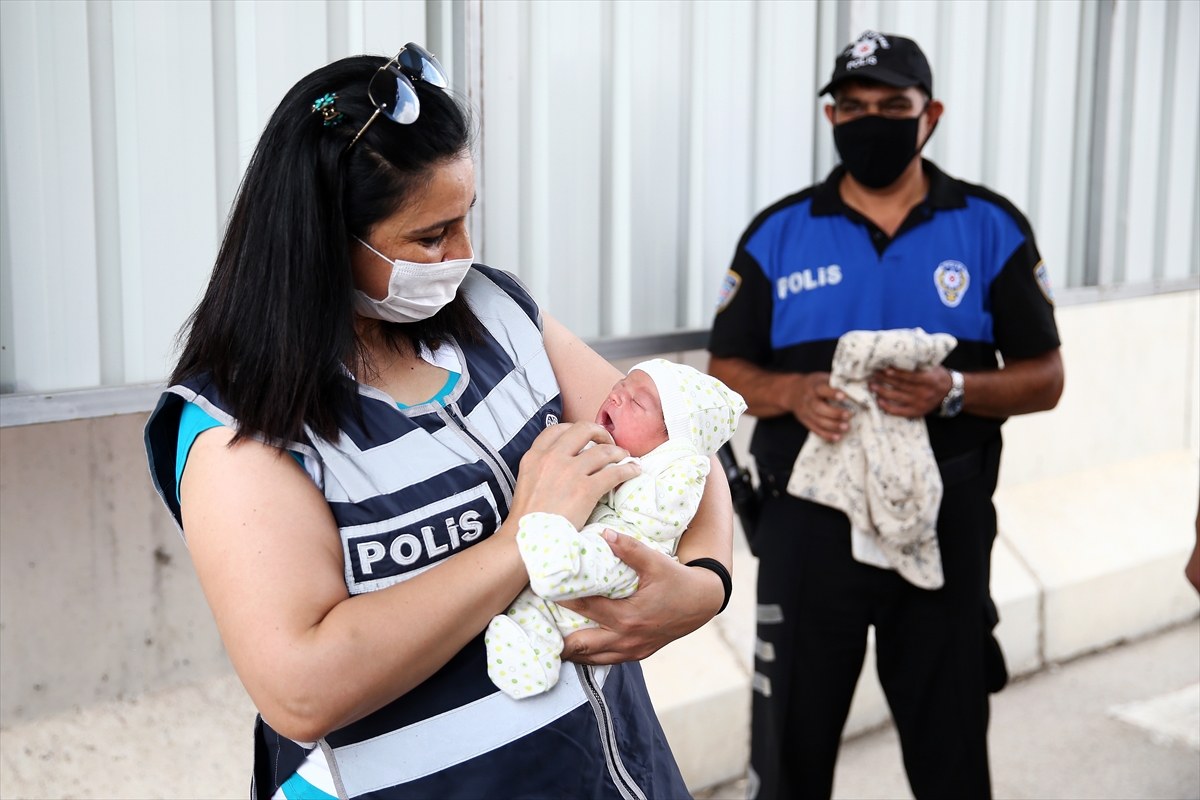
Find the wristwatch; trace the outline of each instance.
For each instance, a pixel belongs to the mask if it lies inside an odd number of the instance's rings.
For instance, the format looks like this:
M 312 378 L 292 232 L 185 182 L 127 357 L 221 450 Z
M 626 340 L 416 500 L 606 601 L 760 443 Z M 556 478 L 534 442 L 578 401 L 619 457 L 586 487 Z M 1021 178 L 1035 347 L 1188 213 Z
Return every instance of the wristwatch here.
M 948 393 L 941 402 L 939 416 L 946 418 L 954 417 L 962 411 L 964 394 L 963 387 L 964 383 L 963 376 L 960 372 L 950 369 L 948 371 L 952 380 L 952 385 Z

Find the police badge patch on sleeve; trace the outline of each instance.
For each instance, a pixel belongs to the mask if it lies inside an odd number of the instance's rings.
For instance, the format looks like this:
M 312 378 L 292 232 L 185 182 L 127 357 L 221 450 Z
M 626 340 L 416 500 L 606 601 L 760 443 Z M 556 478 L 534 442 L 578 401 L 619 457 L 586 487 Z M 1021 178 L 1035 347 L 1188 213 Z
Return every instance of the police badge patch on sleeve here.
M 1055 300 L 1048 269 L 1043 261 L 1039 261 L 1037 265 L 1034 269 L 1034 273 L 1037 284 L 1046 299 L 1052 306 L 1055 305 Z
M 723 278 L 721 287 L 719 292 L 716 313 L 723 311 L 734 298 L 740 286 L 741 280 L 740 275 L 730 269 Z
M 934 271 L 934 283 L 939 296 L 944 305 L 953 308 L 958 306 L 970 285 L 970 277 L 965 265 L 960 262 L 952 260 L 947 260 L 940 263 Z

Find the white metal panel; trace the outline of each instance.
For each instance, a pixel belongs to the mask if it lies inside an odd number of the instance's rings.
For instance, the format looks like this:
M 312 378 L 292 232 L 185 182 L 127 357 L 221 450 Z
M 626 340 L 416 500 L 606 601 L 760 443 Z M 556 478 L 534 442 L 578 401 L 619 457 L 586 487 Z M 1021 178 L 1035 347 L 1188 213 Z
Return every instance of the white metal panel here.
M 798 191 L 813 182 L 812 158 L 815 120 L 813 97 L 820 85 L 812 48 L 808 43 L 817 39 L 817 3 L 812 1 L 759 0 L 757 25 L 758 55 L 756 81 L 754 209 L 755 213 L 786 195 Z
M 591 336 L 599 334 L 601 227 L 602 84 L 601 65 L 602 6 L 599 2 L 558 4 L 536 0 L 511 3 L 488 3 L 482 9 L 482 32 L 485 42 L 503 42 L 508 46 L 483 47 L 484 124 L 482 137 L 483 257 L 492 265 L 519 273 L 548 312 L 570 320 L 575 332 Z
M 7 128 L 4 123 L 4 83 L 0 79 L 0 393 L 10 393 L 15 391 L 16 375 L 14 352 L 14 329 L 12 295 L 12 278 L 13 266 L 10 247 L 9 178 L 5 153 L 7 149 Z M 4 17 L 0 15 L 0 29 L 4 26 Z M 0 39 L 0 47 L 4 46 Z
M 1125 242 L 1125 207 L 1128 179 L 1129 151 L 1129 134 L 1132 123 L 1132 66 L 1136 63 L 1133 48 L 1137 22 L 1137 6 L 1127 2 L 1116 2 L 1111 17 L 1112 32 L 1107 69 L 1107 86 L 1099 88 L 1107 97 L 1107 111 L 1102 124 L 1106 134 L 1102 163 L 1103 183 L 1099 197 L 1100 239 L 1098 254 L 1098 277 L 1101 285 L 1123 282 Z
M 483 181 L 481 153 L 482 142 L 480 137 L 481 113 L 483 97 L 483 70 L 482 45 L 484 0 L 463 0 L 461 17 L 455 16 L 461 23 L 461 40 L 458 45 L 459 55 L 456 80 L 469 107 L 472 130 L 472 155 L 476 164 L 475 179 L 476 201 L 483 196 Z M 484 238 L 484 214 L 482 206 L 477 201 L 467 218 L 469 235 L 474 244 L 482 245 Z
M 683 47 L 686 34 L 684 7 L 681 3 L 658 1 L 614 4 L 612 133 L 613 145 L 613 194 L 616 201 L 619 170 L 629 169 L 627 205 L 622 214 L 613 205 L 613 278 L 617 277 L 618 255 L 624 247 L 630 271 L 620 284 L 613 279 L 613 312 L 628 308 L 625 328 L 614 315 L 611 334 L 659 332 L 683 326 L 677 310 L 680 296 L 683 254 L 680 233 L 685 227 L 686 194 L 682 190 L 687 165 L 684 72 L 689 51 Z M 624 217 L 628 239 L 617 245 L 618 224 Z M 616 127 L 623 116 L 627 123 L 624 144 Z M 617 24 L 623 7 L 630 9 L 623 26 Z M 619 41 L 626 35 L 629 48 L 622 54 Z M 623 89 L 617 75 L 624 75 L 627 82 Z M 616 157 L 618 153 L 628 154 L 624 163 Z M 619 95 L 624 91 L 629 95 L 624 103 Z M 630 60 L 622 67 L 622 57 Z
M 705 107 L 704 256 L 700 274 L 689 274 L 689 301 L 686 327 L 700 327 L 709 324 L 719 283 L 727 269 L 739 237 L 755 210 L 751 190 L 753 164 L 750 158 L 754 139 L 751 129 L 753 113 L 753 59 L 722 58 L 719 70 L 710 58 L 704 82 Z M 731 0 L 714 0 L 706 5 L 707 28 L 704 33 L 702 53 L 752 53 L 754 37 L 753 6 Z
M 1174 79 L 1173 96 L 1168 100 L 1173 107 L 1166 170 L 1160 177 L 1166 180 L 1165 207 L 1160 212 L 1166 223 L 1163 234 L 1162 275 L 1166 278 L 1179 278 L 1200 271 L 1200 255 L 1194 245 L 1200 210 L 1197 206 L 1197 190 L 1200 179 L 1200 74 L 1194 55 L 1196 46 L 1200 39 L 1200 2 L 1185 1 L 1178 3 Z
M 954 70 L 948 68 L 948 54 L 951 49 L 951 14 L 944 0 L 932 0 L 931 4 L 934 15 L 934 24 L 928 33 L 923 34 L 923 38 L 930 43 L 926 51 L 933 72 L 939 79 L 935 81 L 935 99 L 944 99 L 943 85 L 939 78 Z M 948 169 L 946 162 L 948 143 L 942 129 L 943 122 L 939 122 L 939 134 L 931 139 L 923 153 L 925 157 L 933 160 L 944 170 Z
M 237 101 L 236 120 L 238 163 L 238 176 L 244 174 L 261 131 L 259 85 L 257 74 L 258 56 L 257 7 L 255 3 L 234 1 L 233 6 L 234 63 Z
M 985 154 L 985 183 L 1009 199 L 1020 208 L 1027 208 L 1029 201 L 1029 166 L 1031 155 L 1032 100 L 1035 90 L 1033 70 L 1034 56 L 1034 38 L 1031 34 L 1036 28 L 1037 6 L 1032 0 L 1008 0 L 990 5 L 997 16 L 990 43 L 996 43 L 996 47 L 988 47 L 987 68 L 995 74 L 994 90 L 985 99 L 987 118 L 985 138 L 989 152 Z
M 520 8 L 522 19 L 519 54 L 522 66 L 520 104 L 519 111 L 522 123 L 519 157 L 521 172 L 518 215 L 522 272 L 536 297 L 543 303 L 549 303 L 550 269 L 549 219 L 550 183 L 549 147 L 550 139 L 550 63 L 547 46 L 549 6 L 544 0 L 523 0 Z
M 816 60 L 815 68 L 817 80 L 813 90 L 813 95 L 825 85 L 832 73 L 834 61 L 858 32 L 852 34 L 847 30 L 839 30 L 838 21 L 839 3 L 835 0 L 817 0 L 817 38 L 815 50 Z M 813 166 L 814 180 L 822 180 L 839 161 L 830 128 L 822 109 L 830 101 L 827 96 L 823 98 L 814 98 L 809 101 L 813 110 L 814 140 Z
M 880 19 L 885 32 L 893 32 L 918 42 L 930 63 L 933 72 L 936 76 L 942 66 L 939 35 L 939 12 L 937 0 L 897 0 L 884 4 L 890 7 L 892 19 Z
M 856 40 L 861 33 L 867 30 L 890 33 L 897 32 L 893 26 L 895 5 L 894 0 L 849 0 L 848 7 L 843 12 L 847 19 L 847 30 L 843 31 L 842 41 L 838 42 L 844 47 L 851 41 Z
M 481 131 L 477 169 L 481 175 L 479 204 L 483 219 L 483 241 L 475 242 L 476 258 L 495 267 L 512 271 L 528 281 L 530 276 L 521 254 L 521 212 L 520 199 L 523 195 L 521 179 L 522 96 L 520 77 L 522 30 L 518 0 L 493 0 L 482 7 L 482 38 L 489 46 L 482 47 L 483 85 L 487 88 L 480 108 L 486 122 Z
M 361 19 L 361 31 L 356 38 L 361 42 L 361 47 L 353 52 L 389 56 L 394 55 L 405 44 L 410 41 L 424 43 L 427 29 L 426 4 L 423 0 L 365 0 L 359 4 L 351 1 L 351 24 Z M 361 11 L 354 9 L 357 4 Z M 293 2 L 287 6 L 297 5 Z
M 120 110 L 117 121 L 123 300 L 125 320 L 125 381 L 140 382 L 159 379 L 168 373 L 173 357 L 173 337 L 203 291 L 216 252 L 217 224 L 215 141 L 210 112 L 199 111 L 209 124 L 194 124 L 198 111 L 214 108 L 210 6 L 189 2 L 114 2 L 114 36 L 116 40 L 116 81 Z
M 686 280 L 681 295 L 682 312 L 688 322 L 702 317 L 706 309 L 706 300 L 702 283 L 692 277 L 704 274 L 705 254 L 706 213 L 707 119 L 710 97 L 708 75 L 707 43 L 709 26 L 707 4 L 694 4 L 690 7 L 689 32 L 689 80 L 686 85 L 688 113 L 688 147 L 686 237 Z
M 121 268 L 116 122 L 117 97 L 115 83 L 111 1 L 94 0 L 88 4 L 88 67 L 90 76 L 93 168 L 95 197 L 97 308 L 99 335 L 100 380 L 103 385 L 118 385 L 125 382 L 124 348 L 124 324 L 122 306 Z
M 86 7 L 82 2 L 36 3 L 0 3 L 0 54 L 3 82 L 4 153 L 9 221 L 7 249 L 12 266 L 10 307 L 13 330 L 13 366 L 15 391 L 37 391 L 58 387 L 79 387 L 100 384 L 94 200 L 90 95 L 86 75 L 88 41 Z
M 255 53 L 254 75 L 256 79 L 255 141 L 288 89 L 304 76 L 328 62 L 327 20 L 325 5 L 319 2 L 299 3 L 264 2 L 251 5 L 254 15 Z
M 1044 82 L 1030 137 L 1036 143 L 1030 165 L 1030 197 L 1028 213 L 1053 286 L 1067 287 L 1068 250 L 1071 238 L 1076 98 L 1078 85 L 1079 39 L 1081 3 L 1077 0 L 1060 0 L 1038 5 L 1037 56 L 1041 74 L 1054 74 L 1054 80 Z
M 950 174 L 978 184 L 983 180 L 985 113 L 984 109 L 986 80 L 988 3 L 945 0 L 940 7 L 942 22 L 941 68 L 934 75 L 934 94 L 945 103 L 946 109 L 933 138 L 934 156 L 942 168 Z
M 635 32 L 643 32 L 644 18 L 634 25 L 634 4 L 626 0 L 617 0 L 606 7 L 602 34 L 603 62 L 601 172 L 602 197 L 601 220 L 601 334 L 606 335 L 627 335 L 632 331 L 633 239 L 634 216 L 633 211 L 634 182 L 633 153 L 635 88 L 633 57 L 637 53 L 639 64 L 638 75 L 653 74 L 657 65 L 653 63 L 657 48 L 644 53 L 639 42 L 634 42 Z M 655 10 L 658 4 L 642 4 L 639 11 Z M 639 82 L 636 86 L 640 91 L 644 85 Z
M 239 141 L 238 112 L 241 101 L 239 94 L 237 60 L 237 41 L 234 0 L 212 0 L 213 72 L 214 94 L 213 119 L 215 154 L 215 176 L 219 230 L 223 234 L 243 170 L 243 149 L 249 151 L 250 145 L 243 147 Z
M 1136 49 L 1132 55 L 1135 66 L 1133 88 L 1132 126 L 1129 147 L 1129 175 L 1124 258 L 1124 282 L 1135 283 L 1147 281 L 1154 276 L 1155 232 L 1157 214 L 1159 153 L 1162 142 L 1161 134 L 1163 74 L 1163 45 L 1165 40 L 1167 3 L 1160 1 L 1139 3 Z M 1192 53 L 1195 47 L 1192 43 L 1185 52 Z
M 538 296 L 554 314 L 571 321 L 571 327 L 578 335 L 592 337 L 599 334 L 600 263 L 601 121 L 601 3 L 592 0 L 558 3 L 535 0 L 531 4 L 531 51 L 544 54 L 543 77 L 534 75 L 534 64 L 542 60 L 531 58 L 531 96 L 538 98 L 531 126 L 544 132 L 531 149 L 532 186 L 545 185 L 546 191 L 527 213 L 538 220 L 533 252 L 534 282 L 543 289 Z
M 1068 245 L 1067 278 L 1059 287 L 1081 286 L 1085 284 L 1096 252 L 1096 237 L 1088 230 L 1097 217 L 1092 211 L 1103 179 L 1092 174 L 1102 130 L 1096 123 L 1102 116 L 1103 105 L 1097 95 L 1097 87 L 1101 85 L 1099 54 L 1101 50 L 1100 34 L 1102 14 L 1106 25 L 1109 16 L 1102 5 L 1092 2 L 1083 2 L 1079 10 L 1078 54 L 1076 96 L 1074 105 L 1075 125 L 1073 135 L 1070 237 Z
M 135 7 L 132 0 L 112 0 L 112 19 L 114 50 L 114 83 L 116 95 L 117 201 L 118 236 L 121 255 L 121 306 L 123 323 L 122 354 L 126 381 L 137 379 L 130 376 L 142 374 L 145 361 L 144 346 L 146 337 L 143 313 L 142 261 L 140 231 L 141 198 L 138 164 L 140 127 L 137 118 L 139 107 L 136 54 L 137 46 Z

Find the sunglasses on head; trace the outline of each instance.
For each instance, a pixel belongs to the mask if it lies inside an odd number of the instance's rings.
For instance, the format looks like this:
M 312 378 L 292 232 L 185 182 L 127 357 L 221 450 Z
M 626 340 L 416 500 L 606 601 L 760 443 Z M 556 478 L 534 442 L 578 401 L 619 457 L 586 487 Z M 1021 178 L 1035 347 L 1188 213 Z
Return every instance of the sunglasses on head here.
M 348 146 L 349 151 L 381 113 L 398 124 L 411 124 L 419 118 L 420 104 L 412 81 L 420 80 L 442 89 L 448 88 L 449 83 L 444 70 L 435 56 L 420 45 L 410 42 L 375 73 L 368 85 L 368 98 L 375 107 L 375 111 Z

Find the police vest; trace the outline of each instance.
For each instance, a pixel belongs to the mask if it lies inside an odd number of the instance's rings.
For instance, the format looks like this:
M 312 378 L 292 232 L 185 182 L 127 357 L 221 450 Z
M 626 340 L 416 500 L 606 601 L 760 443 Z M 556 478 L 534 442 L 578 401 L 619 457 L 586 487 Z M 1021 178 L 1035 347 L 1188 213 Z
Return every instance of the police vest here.
M 542 341 L 540 311 L 521 285 L 508 274 L 476 264 L 460 287 L 482 327 L 482 343 L 449 342 L 463 369 L 444 405 L 433 403 L 401 409 L 384 392 L 359 384 L 360 414 L 345 413 L 336 444 L 313 434 L 285 446 L 303 458 L 305 469 L 322 490 L 338 526 L 343 551 L 345 584 L 352 595 L 382 589 L 431 569 L 455 553 L 492 535 L 508 513 L 521 458 L 539 432 L 562 417 L 562 398 Z M 497 690 L 488 677 L 482 632 L 427 681 L 370 715 L 328 735 L 320 741 L 340 796 L 350 798 L 564 796 L 630 798 L 686 795 L 686 790 L 654 714 L 638 664 L 565 669 L 556 688 L 535 698 L 512 700 Z M 201 378 L 168 388 L 147 425 L 146 440 L 154 486 L 180 524 L 173 466 L 179 415 L 185 402 L 195 402 L 220 422 L 237 426 L 212 384 Z M 267 798 L 295 771 L 314 745 L 282 738 L 259 718 L 256 724 L 255 792 Z

